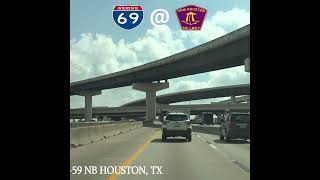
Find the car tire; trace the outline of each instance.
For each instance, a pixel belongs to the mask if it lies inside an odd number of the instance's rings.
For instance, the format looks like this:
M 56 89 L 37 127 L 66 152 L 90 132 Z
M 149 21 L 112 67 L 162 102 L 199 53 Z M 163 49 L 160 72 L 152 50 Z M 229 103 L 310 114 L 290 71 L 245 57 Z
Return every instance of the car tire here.
M 190 135 L 186 137 L 189 142 L 193 141 L 192 140 L 192 136 Z
M 225 131 L 225 140 L 226 142 L 230 142 L 230 139 L 227 135 L 226 129 Z
M 220 135 L 220 139 L 221 141 L 224 140 L 224 137 L 221 133 Z
M 162 135 L 162 140 L 164 143 L 167 139 L 166 132 L 167 131 L 163 130 Z
M 162 140 L 164 143 L 167 139 L 167 137 L 163 135 L 162 136 Z
M 225 137 L 226 142 L 229 143 L 230 142 L 230 138 L 229 137 Z
M 224 139 L 224 137 L 222 133 L 222 130 L 220 128 L 220 140 L 223 141 Z

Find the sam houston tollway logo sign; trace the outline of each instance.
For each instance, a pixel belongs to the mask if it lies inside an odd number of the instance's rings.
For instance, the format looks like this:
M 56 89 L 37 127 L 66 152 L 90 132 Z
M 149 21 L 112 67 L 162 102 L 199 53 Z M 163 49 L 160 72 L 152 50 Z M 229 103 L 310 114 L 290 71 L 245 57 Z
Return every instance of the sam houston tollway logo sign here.
M 187 6 L 186 6 L 176 9 L 176 14 L 180 24 L 182 30 L 198 31 L 201 30 L 205 17 L 207 13 L 207 10 L 204 8 L 193 5 L 189 5 Z

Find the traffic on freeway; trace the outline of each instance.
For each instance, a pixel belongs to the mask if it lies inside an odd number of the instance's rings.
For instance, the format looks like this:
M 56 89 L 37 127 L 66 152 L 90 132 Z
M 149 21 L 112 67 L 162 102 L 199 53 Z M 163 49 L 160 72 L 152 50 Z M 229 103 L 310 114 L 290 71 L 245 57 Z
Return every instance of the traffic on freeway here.
M 169 117 L 163 122 L 174 120 L 178 125 L 172 125 L 175 129 L 179 129 L 183 132 L 192 129 L 191 135 L 192 141 L 187 140 L 184 133 L 178 134 L 174 137 L 168 137 L 163 140 L 163 134 L 168 135 L 168 126 L 158 121 L 154 123 L 155 127 L 142 127 L 132 131 L 113 137 L 109 139 L 70 149 L 71 158 L 70 171 L 71 179 L 78 180 L 88 180 L 135 179 L 154 179 L 165 180 L 188 179 L 192 180 L 197 179 L 210 179 L 217 178 L 222 180 L 239 179 L 250 180 L 250 139 L 245 140 L 237 138 L 226 141 L 220 138 L 220 125 L 209 125 L 193 124 L 189 127 L 187 124 L 189 120 L 184 118 L 182 113 L 169 114 Z M 248 123 L 250 119 L 246 119 Z
M 250 180 L 250 1 L 174 1 L 170 0 L 152 1 L 140 1 L 136 4 L 118 1 L 81 1 L 75 0 L 70 2 L 70 138 L 70 180 L 141 180 L 145 179 L 166 180 Z

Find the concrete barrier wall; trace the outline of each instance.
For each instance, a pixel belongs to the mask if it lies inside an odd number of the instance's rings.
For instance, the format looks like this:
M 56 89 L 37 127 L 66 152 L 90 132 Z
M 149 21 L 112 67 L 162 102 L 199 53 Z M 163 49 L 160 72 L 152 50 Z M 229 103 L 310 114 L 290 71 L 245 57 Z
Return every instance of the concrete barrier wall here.
M 94 126 L 98 126 L 110 124 L 123 123 L 127 122 L 131 122 L 133 121 L 125 120 L 123 121 L 105 121 L 99 122 L 101 121 L 95 122 L 74 122 L 70 123 L 70 128 L 81 127 Z
M 85 145 L 93 142 L 109 138 L 135 129 L 143 127 L 142 122 L 123 122 L 121 123 L 115 123 L 103 125 L 92 126 L 78 127 L 70 128 L 70 146 L 72 147 L 76 147 L 81 145 Z
M 206 134 L 220 135 L 220 124 L 219 126 L 215 125 L 216 126 L 193 126 L 192 128 L 193 132 L 205 133 Z

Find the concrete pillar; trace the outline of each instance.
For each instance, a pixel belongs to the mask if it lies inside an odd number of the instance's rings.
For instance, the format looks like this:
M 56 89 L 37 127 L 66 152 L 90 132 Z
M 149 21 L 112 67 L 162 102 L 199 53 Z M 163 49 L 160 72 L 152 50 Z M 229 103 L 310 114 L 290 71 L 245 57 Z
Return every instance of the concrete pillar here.
M 87 95 L 85 97 L 85 121 L 91 121 L 92 117 L 92 97 L 93 96 Z
M 85 121 L 87 121 L 88 122 L 92 120 L 92 96 L 98 95 L 102 94 L 102 91 L 100 90 L 98 91 L 82 91 L 78 93 L 78 95 L 86 97 L 85 98 L 85 113 L 84 111 Z
M 147 91 L 146 94 L 146 119 L 150 121 L 155 121 L 156 117 L 156 91 Z
M 235 96 L 231 96 L 230 98 L 231 102 L 231 104 L 235 104 L 236 103 Z
M 245 66 L 245 72 L 250 72 L 250 58 L 246 58 L 244 62 Z
M 160 121 L 162 113 L 162 107 L 161 106 L 163 105 L 156 103 L 156 116 L 158 117 L 158 121 Z
M 159 91 L 164 89 L 169 88 L 169 83 L 167 82 L 162 83 L 158 82 L 159 83 L 136 83 L 132 84 L 132 88 L 136 90 L 146 92 L 146 117 L 145 121 L 147 122 L 151 122 L 155 121 L 156 117 L 156 91 Z
M 191 115 L 191 110 L 189 109 L 188 108 L 185 112 L 188 116 L 189 120 Z

